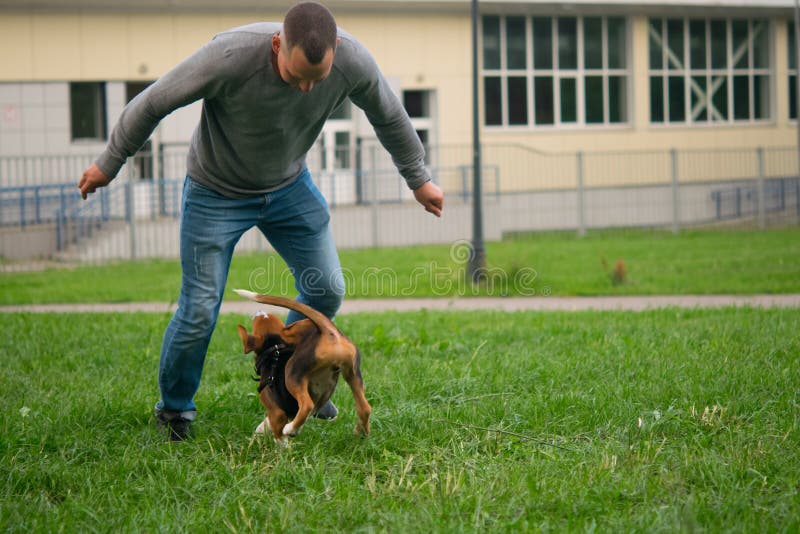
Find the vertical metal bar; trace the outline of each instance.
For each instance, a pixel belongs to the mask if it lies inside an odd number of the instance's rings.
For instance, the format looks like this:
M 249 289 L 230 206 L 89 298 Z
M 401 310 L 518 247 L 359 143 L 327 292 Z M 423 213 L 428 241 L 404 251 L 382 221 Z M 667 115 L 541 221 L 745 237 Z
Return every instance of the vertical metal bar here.
M 794 30 L 795 66 L 796 82 L 795 86 L 796 106 L 797 151 L 798 177 L 800 177 L 800 0 L 795 0 L 794 19 Z
M 378 199 L 377 182 L 378 180 L 376 167 L 377 163 L 376 158 L 376 147 L 373 143 L 370 147 L 370 173 L 371 179 L 369 183 L 369 192 L 370 212 L 372 223 L 372 247 L 379 247 L 379 229 L 378 206 Z
M 765 190 L 765 183 L 764 148 L 759 146 L 756 150 L 758 174 L 757 179 L 757 216 L 758 226 L 760 229 L 764 229 L 766 225 L 765 209 L 766 205 Z
M 23 230 L 26 226 L 25 203 L 25 190 L 24 186 L 19 188 L 20 200 L 20 223 Z
M 472 53 L 472 117 L 473 139 L 473 204 L 472 208 L 473 222 L 472 253 L 468 267 L 470 279 L 474 282 L 479 281 L 485 274 L 486 257 L 483 232 L 482 195 L 480 130 L 479 107 L 478 41 L 478 27 L 479 11 L 478 0 L 471 0 Z
M 583 152 L 580 151 L 576 153 L 577 177 L 577 228 L 578 236 L 582 237 L 586 235 L 585 201 L 584 167 L 584 161 Z
M 676 149 L 671 149 L 671 178 L 672 200 L 673 213 L 672 214 L 672 232 L 675 234 L 679 233 L 680 229 L 680 189 L 679 178 L 678 153 Z
M 134 196 L 135 192 L 134 188 L 135 178 L 135 171 L 132 158 L 128 158 L 128 163 L 127 198 L 127 218 L 129 227 L 130 255 L 131 260 L 136 259 L 136 227 L 135 200 Z

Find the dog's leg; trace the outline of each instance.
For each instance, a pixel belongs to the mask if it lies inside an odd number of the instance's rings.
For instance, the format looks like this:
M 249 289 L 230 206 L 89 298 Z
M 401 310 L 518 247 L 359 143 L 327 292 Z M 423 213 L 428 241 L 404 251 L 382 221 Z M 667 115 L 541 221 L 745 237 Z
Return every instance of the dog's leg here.
M 287 438 L 283 435 L 282 430 L 288 421 L 288 417 L 284 411 L 278 408 L 270 411 L 267 417 L 269 426 L 273 433 L 273 436 L 276 442 L 281 445 L 288 445 Z
M 254 433 L 257 434 L 267 434 L 267 432 L 272 430 L 269 421 L 268 417 L 265 417 L 263 421 L 259 424 Z
M 308 386 L 309 386 L 307 377 L 303 377 L 299 382 L 287 376 L 286 385 L 289 392 L 294 396 L 298 403 L 298 411 L 294 419 L 283 427 L 282 433 L 286 436 L 295 436 L 299 433 L 302 426 L 306 421 L 310 415 L 314 407 L 313 401 L 309 393 Z
M 365 396 L 363 381 L 360 371 L 359 362 L 359 357 L 357 356 L 354 366 L 345 366 L 342 370 L 342 374 L 352 391 L 357 415 L 359 420 L 354 430 L 356 434 L 368 435 L 370 432 L 370 424 L 369 420 L 371 413 L 371 408 Z

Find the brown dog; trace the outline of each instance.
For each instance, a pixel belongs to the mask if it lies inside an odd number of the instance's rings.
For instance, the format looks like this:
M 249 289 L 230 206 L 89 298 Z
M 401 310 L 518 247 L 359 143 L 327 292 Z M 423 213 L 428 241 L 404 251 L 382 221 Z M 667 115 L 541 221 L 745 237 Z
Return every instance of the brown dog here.
M 370 432 L 369 420 L 371 408 L 366 399 L 360 368 L 360 353 L 353 343 L 342 334 L 330 319 L 307 305 L 286 298 L 264 295 L 242 290 L 235 290 L 239 295 L 254 301 L 295 310 L 308 318 L 287 326 L 277 317 L 263 312 L 253 317 L 252 335 L 241 324 L 237 327 L 246 354 L 253 351 L 257 371 L 260 376 L 260 399 L 267 411 L 267 416 L 256 432 L 266 432 L 265 424 L 271 429 L 277 442 L 286 444 L 287 436 L 295 436 L 312 412 L 326 404 L 334 390 L 341 372 L 353 393 L 358 419 L 354 432 L 366 435 Z

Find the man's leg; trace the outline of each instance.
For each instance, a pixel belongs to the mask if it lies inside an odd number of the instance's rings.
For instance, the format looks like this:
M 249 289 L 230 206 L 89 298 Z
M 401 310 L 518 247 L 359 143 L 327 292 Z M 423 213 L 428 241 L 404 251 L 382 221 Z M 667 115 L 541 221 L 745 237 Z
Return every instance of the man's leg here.
M 312 307 L 333 319 L 341 304 L 345 291 L 344 281 L 337 251 L 329 225 L 330 216 L 326 202 L 312 181 L 307 169 L 296 181 L 284 188 L 268 195 L 268 205 L 264 215 L 259 222 L 258 227 L 291 269 L 299 295 L 297 300 Z M 286 323 L 290 324 L 302 318 L 301 314 L 290 310 Z
M 188 423 L 194 419 L 196 409 L 193 398 L 198 388 L 207 350 L 217 319 L 234 247 L 243 233 L 254 224 L 264 197 L 244 200 L 227 199 L 187 178 L 184 188 L 182 211 L 180 253 L 181 257 L 182 281 L 178 307 L 165 332 L 159 366 L 159 384 L 161 396 L 155 411 L 160 423 L 170 428 L 172 439 L 183 439 Z

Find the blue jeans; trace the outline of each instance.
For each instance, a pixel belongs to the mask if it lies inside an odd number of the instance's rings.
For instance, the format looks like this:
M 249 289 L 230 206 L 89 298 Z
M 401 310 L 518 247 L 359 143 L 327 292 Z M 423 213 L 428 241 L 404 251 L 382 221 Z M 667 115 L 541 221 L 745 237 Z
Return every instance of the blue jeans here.
M 165 332 L 159 366 L 160 399 L 157 409 L 182 412 L 195 410 L 194 396 L 198 388 L 209 342 L 217 320 L 235 245 L 246 231 L 256 226 L 285 261 L 294 276 L 299 299 L 332 319 L 342 302 L 345 287 L 338 256 L 329 226 L 330 216 L 326 202 L 312 181 L 307 169 L 294 182 L 276 191 L 243 199 L 232 199 L 222 196 L 187 177 L 183 191 L 180 247 L 182 282 L 177 309 Z M 290 311 L 287 324 L 303 317 Z M 247 280 L 236 281 L 236 287 L 246 286 Z

